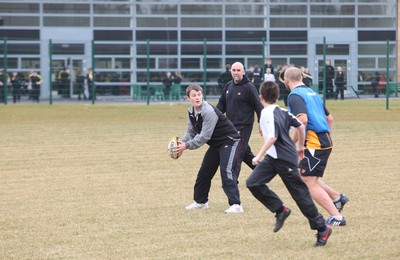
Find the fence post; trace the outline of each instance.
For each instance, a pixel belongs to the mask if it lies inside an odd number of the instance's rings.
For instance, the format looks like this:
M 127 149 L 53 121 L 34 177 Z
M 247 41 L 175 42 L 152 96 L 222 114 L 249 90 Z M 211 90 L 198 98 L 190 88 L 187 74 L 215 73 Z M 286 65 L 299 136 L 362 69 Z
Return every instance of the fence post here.
M 8 63 L 7 52 L 8 54 L 7 43 L 7 39 L 5 38 L 3 43 L 4 59 L 3 63 L 4 63 L 3 81 L 4 81 L 3 85 L 4 89 L 4 94 L 3 92 L 4 97 L 3 100 L 5 105 L 7 105 L 7 100 L 8 92 L 7 87 L 8 89 L 8 75 L 7 71 Z
M 323 40 L 323 102 L 325 106 L 326 100 L 326 38 L 324 35 Z
M 389 97 L 390 93 L 389 86 L 390 85 L 389 82 L 389 40 L 387 40 L 386 49 L 386 110 L 390 109 L 389 108 Z
M 262 54 L 261 69 L 262 67 L 261 75 L 262 73 L 261 77 L 264 81 L 265 80 L 264 77 L 265 72 L 266 74 L 265 61 L 266 57 L 265 52 L 265 37 L 263 37 L 262 40 Z
M 91 92 L 92 100 L 92 104 L 95 104 L 96 96 L 96 92 L 95 75 L 95 43 L 93 39 L 92 41 L 92 51 L 91 55 L 92 63 L 92 75 L 91 88 L 92 94 Z
M 147 67 L 146 74 L 146 85 L 147 101 L 147 105 L 149 105 L 150 101 L 150 90 L 149 86 L 150 82 L 150 43 L 149 39 L 147 39 L 146 52 L 146 69 Z
M 207 42 L 206 38 L 204 38 L 203 51 L 203 86 L 204 92 L 203 90 L 204 98 L 206 101 L 207 81 Z
M 53 88 L 52 77 L 53 73 L 52 64 L 52 41 L 53 40 L 49 39 L 49 91 L 49 104 L 52 105 L 53 101 L 53 95 L 52 97 Z

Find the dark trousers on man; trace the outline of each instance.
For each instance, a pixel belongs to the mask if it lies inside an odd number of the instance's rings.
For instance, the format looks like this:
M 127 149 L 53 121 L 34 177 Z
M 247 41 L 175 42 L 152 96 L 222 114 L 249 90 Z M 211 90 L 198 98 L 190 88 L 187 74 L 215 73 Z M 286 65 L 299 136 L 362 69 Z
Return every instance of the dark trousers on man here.
M 211 182 L 219 166 L 220 168 L 221 177 L 222 183 L 222 187 L 228 199 L 229 205 L 237 204 L 241 204 L 239 191 L 237 181 L 237 173 L 238 167 L 237 162 L 235 159 L 238 155 L 239 150 L 238 149 L 239 141 L 232 141 L 232 144 L 224 144 L 217 148 L 209 147 L 204 156 L 203 161 L 199 170 L 194 188 L 194 200 L 198 203 L 206 203 L 208 200 L 208 196 L 211 186 Z
M 257 199 L 271 212 L 275 212 L 284 205 L 283 203 L 277 194 L 270 190 L 266 184 L 270 182 L 277 174 L 281 177 L 282 181 L 300 209 L 303 215 L 308 219 L 311 229 L 316 230 L 325 226 L 325 220 L 319 212 L 313 201 L 306 185 L 302 180 L 299 174 L 296 166 L 293 166 L 281 160 L 275 159 L 267 155 L 257 166 L 246 181 L 246 185 L 253 195 Z
M 252 124 L 251 126 L 247 126 L 238 128 L 237 129 L 241 137 L 239 148 L 240 152 L 238 157 L 237 160 L 239 167 L 237 174 L 237 178 L 238 180 L 241 168 L 241 164 L 243 161 L 247 165 L 252 169 L 256 168 L 255 167 L 252 163 L 252 159 L 255 157 L 249 145 L 248 145 L 251 135 L 253 127 Z

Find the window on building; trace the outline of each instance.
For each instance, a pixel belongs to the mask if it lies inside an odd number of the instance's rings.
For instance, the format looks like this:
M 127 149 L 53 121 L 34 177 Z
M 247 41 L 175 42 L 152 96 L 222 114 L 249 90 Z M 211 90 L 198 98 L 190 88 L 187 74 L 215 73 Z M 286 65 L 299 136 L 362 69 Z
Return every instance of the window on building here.
M 140 3 L 136 4 L 136 14 L 141 15 L 152 15 L 157 14 L 168 15 L 172 15 L 177 14 L 177 5 L 173 4 L 167 4 L 169 5 L 161 4 L 151 4 L 143 3 Z
M 8 57 L 7 60 L 7 70 L 9 71 L 11 69 L 17 69 L 18 67 L 18 58 L 12 58 Z M 4 59 L 0 59 L 0 67 L 3 72 L 4 64 Z
M 53 55 L 64 55 L 68 54 L 73 55 L 83 55 L 84 53 L 84 44 L 74 44 L 65 43 L 61 44 L 53 44 L 52 47 L 52 51 Z
M 127 17 L 94 17 L 94 27 L 130 27 L 131 23 L 131 18 Z
M 270 14 L 273 15 L 298 15 L 303 16 L 307 15 L 307 5 L 290 5 L 281 4 L 277 5 L 271 5 L 270 8 Z
M 132 31 L 130 30 L 94 30 L 94 40 L 97 41 L 132 41 L 132 36 L 133 38 Z
M 262 55 L 262 44 L 254 45 L 239 45 L 235 44 L 233 45 L 227 44 L 226 47 L 226 55 Z
M 235 4 L 236 5 L 226 5 L 225 9 L 225 13 L 226 15 L 230 15 L 241 16 L 241 15 L 248 16 L 248 15 L 255 16 L 259 16 L 264 15 L 264 5 L 247 5 L 243 3 L 239 5 Z
M 354 15 L 355 13 L 355 5 L 344 5 L 336 4 L 334 5 L 311 5 L 311 15 Z
M 94 53 L 96 55 L 130 55 L 130 53 L 131 45 L 127 44 L 95 44 L 95 48 Z
M 209 4 L 198 5 L 190 4 L 192 5 L 182 4 L 181 7 L 181 14 L 186 15 L 202 15 L 200 16 L 209 15 L 221 15 L 222 13 L 222 6 L 221 4 L 215 5 L 207 5 Z
M 294 42 L 303 41 L 307 41 L 307 35 L 308 35 L 307 31 L 302 31 L 298 30 L 300 31 L 270 31 L 270 41 L 287 41 Z
M 38 16 L 1 16 L 0 19 L 0 26 L 12 26 L 27 27 L 38 26 L 40 25 Z
M 182 31 L 181 34 L 181 40 L 184 41 L 204 41 L 205 38 L 208 41 L 222 41 L 222 32 L 220 31 L 216 31 L 212 30 L 204 31 L 200 30 L 198 31 Z
M 131 66 L 131 59 L 129 58 L 115 58 L 115 68 L 125 69 L 129 69 Z
M 311 18 L 311 22 L 310 26 L 314 28 L 350 28 L 355 27 L 355 18 Z
M 234 17 L 236 18 L 226 18 L 225 26 L 228 28 L 264 28 L 264 18 L 240 18 Z
M 273 28 L 291 28 L 295 27 L 302 28 L 306 28 L 307 26 L 307 18 L 270 18 L 270 27 Z
M 386 43 L 381 43 L 383 44 L 359 44 L 358 47 L 358 54 L 361 55 L 386 55 Z M 394 44 L 389 44 L 389 54 L 392 55 L 396 55 L 396 45 Z
M 370 17 L 366 18 L 359 18 L 358 21 L 358 27 L 363 28 L 369 27 L 376 28 L 382 27 L 383 28 L 392 28 L 396 26 L 397 21 L 395 17 L 393 18 L 383 18 L 373 17 Z
M 266 34 L 265 30 L 260 31 L 256 31 L 250 30 L 241 31 L 235 30 L 237 31 L 226 31 L 226 41 L 248 41 L 246 42 L 252 41 L 256 41 L 260 42 L 264 39 L 266 39 Z
M 222 18 L 218 17 L 213 17 L 201 18 L 193 17 L 187 18 L 183 17 L 182 19 L 181 17 L 181 27 L 201 28 L 208 27 L 212 28 L 217 27 L 222 27 Z
M 27 57 L 29 58 L 21 58 L 21 68 L 28 69 L 39 69 L 40 67 L 40 58 L 33 58 Z
M 369 69 L 376 68 L 376 58 L 374 57 L 370 57 L 372 58 L 358 58 L 358 67 L 361 68 L 365 68 Z
M 139 41 L 148 41 L 146 40 L 155 41 L 176 41 L 177 39 L 177 31 L 175 30 L 158 30 L 154 31 L 148 30 L 137 30 L 136 33 L 136 40 Z
M 273 55 L 307 55 L 307 44 L 271 44 L 270 47 L 270 54 Z
M 131 10 L 131 5 L 125 4 L 94 4 L 93 6 L 94 10 L 94 14 L 117 14 L 121 15 L 125 14 L 129 14 L 131 13 L 130 8 Z
M 90 18 L 88 17 L 80 17 L 76 16 L 72 17 L 56 16 L 48 16 L 43 18 L 43 25 L 49 27 L 89 27 L 90 25 Z
M 181 67 L 187 69 L 198 69 L 200 68 L 201 60 L 200 58 L 182 58 L 181 61 Z
M 167 17 L 140 17 L 136 19 L 136 26 L 139 27 L 147 27 L 164 28 L 177 27 L 177 18 Z
M 39 4 L 33 3 L 20 3 L 11 2 L 7 3 L 1 3 L 0 6 L 0 13 L 14 13 L 33 14 L 38 13 L 40 12 L 39 8 Z
M 136 64 L 137 68 L 146 69 L 147 67 L 147 58 L 137 58 L 136 60 Z M 153 69 L 157 66 L 155 66 L 156 62 L 156 59 L 154 58 L 149 58 L 149 68 Z
M 7 43 L 7 54 L 10 55 L 39 55 L 40 53 L 40 48 L 39 44 L 19 43 Z M 4 53 L 4 44 L 0 44 L 0 53 Z
M 5 37 L 10 40 L 40 40 L 40 32 L 39 30 L 35 30 L 29 29 L 31 30 L 10 29 L 0 29 L 0 35 L 3 37 Z
M 43 5 L 43 12 L 47 14 L 51 13 L 53 14 L 57 13 L 70 14 L 89 14 L 90 12 L 90 5 L 88 4 L 58 4 L 60 3 L 54 4 L 46 3 L 44 4 Z
M 349 55 L 349 45 L 347 44 L 326 44 L 326 55 Z M 316 54 L 319 55 L 323 55 L 323 44 L 317 44 L 316 47 Z

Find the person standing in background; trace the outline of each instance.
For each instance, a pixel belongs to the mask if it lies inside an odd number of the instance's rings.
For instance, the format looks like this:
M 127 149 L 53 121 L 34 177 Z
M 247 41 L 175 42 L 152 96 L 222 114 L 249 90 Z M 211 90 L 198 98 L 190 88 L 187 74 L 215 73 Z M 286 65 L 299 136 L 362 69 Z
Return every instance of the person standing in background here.
M 340 95 L 341 100 L 344 100 L 344 90 L 346 82 L 346 79 L 343 71 L 341 66 L 338 66 L 337 69 L 336 75 L 334 81 L 336 87 L 335 96 L 335 100 L 337 100 L 340 93 Z
M 232 65 L 231 72 L 233 80 L 227 83 L 223 90 L 216 107 L 223 113 L 226 113 L 226 117 L 231 121 L 241 136 L 241 140 L 239 146 L 240 153 L 237 159 L 239 163 L 238 178 L 240 173 L 240 167 L 243 160 L 252 170 L 256 167 L 251 163 L 254 156 L 248 143 L 253 129 L 255 114 L 256 113 L 259 120 L 263 107 L 258 97 L 258 91 L 252 82 L 250 82 L 245 74 L 243 63 L 236 62 Z
M 271 68 L 267 68 L 266 71 L 266 73 L 264 75 L 264 81 L 270 81 L 275 82 L 275 78 L 273 74 L 271 72 Z
M 32 96 L 32 100 L 35 102 L 39 103 L 40 95 L 40 86 L 43 82 L 43 80 L 41 76 L 35 71 L 33 71 L 29 76 L 29 83 L 31 86 Z
M 89 68 L 86 73 L 86 81 L 88 89 L 88 94 L 89 100 L 92 100 L 96 94 L 94 90 L 95 90 L 95 85 L 94 87 L 92 83 L 94 79 L 94 77 L 93 72 L 91 68 Z
M 305 84 L 307 87 L 311 87 L 312 83 L 312 77 L 310 73 L 309 74 L 309 69 L 302 66 L 303 67 L 300 67 L 301 72 L 302 72 L 304 86 Z
M 263 74 L 265 74 L 267 69 L 269 68 L 271 72 L 270 73 L 274 75 L 274 65 L 273 67 L 272 62 L 270 58 L 268 58 L 267 57 L 266 62 L 264 66 L 264 69 L 265 73 Z M 265 82 L 265 79 L 264 80 Z
M 262 73 L 258 65 L 255 65 L 254 68 L 253 75 L 253 79 L 252 81 L 255 86 L 257 90 L 258 93 L 258 90 L 262 81 Z
M 331 64 L 331 60 L 329 59 L 328 58 L 325 62 L 326 74 L 326 78 L 325 76 L 326 82 L 326 98 L 329 99 L 334 98 L 333 79 L 334 81 L 335 74 L 335 70 L 333 66 Z
M 22 85 L 22 81 L 21 77 L 18 72 L 13 72 L 10 80 L 12 87 L 13 103 L 15 103 L 20 102 L 21 90 Z

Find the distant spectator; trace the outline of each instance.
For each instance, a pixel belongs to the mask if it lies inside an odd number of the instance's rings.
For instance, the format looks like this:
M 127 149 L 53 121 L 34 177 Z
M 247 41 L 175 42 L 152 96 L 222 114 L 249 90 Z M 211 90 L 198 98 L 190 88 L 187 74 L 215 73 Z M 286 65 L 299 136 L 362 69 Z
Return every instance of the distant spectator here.
M 29 76 L 29 83 L 31 86 L 31 92 L 32 100 L 35 102 L 39 103 L 40 95 L 40 86 L 43 82 L 43 80 L 41 76 L 35 71 L 33 71 Z
M 340 95 L 341 100 L 344 100 L 344 90 L 346 82 L 345 74 L 344 73 L 341 66 L 338 66 L 337 68 L 337 72 L 334 81 L 334 83 L 336 87 L 335 96 L 335 100 L 337 100 L 339 95 Z
M 255 86 L 256 86 L 257 90 L 258 90 L 262 81 L 262 76 L 261 72 L 262 73 L 258 65 L 255 65 L 254 68 L 253 76 L 253 80 L 252 81 Z
M 218 80 L 218 84 L 220 89 L 222 90 L 226 84 L 227 83 L 232 80 L 231 70 L 231 66 L 230 64 L 226 64 L 225 68 L 225 72 L 221 73 L 221 74 Z
M 22 78 L 18 72 L 13 72 L 10 80 L 12 88 L 13 102 L 14 103 L 20 102 L 20 99 L 22 87 L 22 83 L 23 79 Z
M 169 96 L 170 90 L 171 92 L 171 87 L 173 83 L 173 79 L 172 74 L 169 70 L 167 73 L 166 71 L 164 78 L 163 77 L 162 82 L 164 86 L 164 92 L 166 96 Z
M 381 74 L 378 81 L 378 93 L 381 94 L 385 94 L 386 86 L 386 79 L 384 74 Z
M 326 81 L 326 98 L 329 99 L 334 97 L 333 85 L 333 81 L 335 76 L 335 70 L 333 66 L 331 65 L 331 61 L 332 60 L 328 59 L 325 61 L 326 75 L 325 77 Z
M 302 72 L 304 86 L 305 84 L 307 87 L 311 87 L 312 83 L 312 79 L 313 79 L 310 73 L 309 74 L 309 69 L 302 66 L 303 67 L 300 67 L 301 72 Z
M 270 81 L 275 82 L 275 78 L 273 74 L 271 72 L 271 68 L 267 68 L 266 71 L 266 73 L 264 75 L 264 81 Z
M 270 68 L 271 72 L 271 74 L 275 75 L 274 74 L 274 68 L 272 64 L 272 62 L 270 58 L 268 58 L 267 57 L 266 62 L 264 66 L 264 70 L 266 73 L 267 68 Z M 265 79 L 264 80 L 265 82 Z
M 371 84 L 372 92 L 374 93 L 374 97 L 377 98 L 379 97 L 378 86 L 380 76 L 378 72 L 375 72 L 373 76 L 372 75 Z

